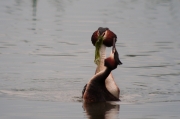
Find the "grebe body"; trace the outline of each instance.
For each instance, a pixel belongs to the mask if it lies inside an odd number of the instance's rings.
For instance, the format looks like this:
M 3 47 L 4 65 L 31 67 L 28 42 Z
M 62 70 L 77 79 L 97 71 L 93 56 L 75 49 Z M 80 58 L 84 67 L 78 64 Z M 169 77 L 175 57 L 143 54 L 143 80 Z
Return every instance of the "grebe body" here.
M 106 86 L 106 80 L 109 75 L 111 72 L 113 70 L 117 68 L 117 64 L 118 65 L 122 64 L 120 60 L 117 52 L 115 48 L 114 49 L 113 47 L 112 52 L 109 57 L 104 60 L 104 64 L 105 68 L 101 71 L 97 73 L 92 77 L 88 83 L 84 92 L 83 99 L 85 104 L 86 103 L 98 102 L 113 101 L 119 101 L 119 98 L 116 97 L 109 92 Z

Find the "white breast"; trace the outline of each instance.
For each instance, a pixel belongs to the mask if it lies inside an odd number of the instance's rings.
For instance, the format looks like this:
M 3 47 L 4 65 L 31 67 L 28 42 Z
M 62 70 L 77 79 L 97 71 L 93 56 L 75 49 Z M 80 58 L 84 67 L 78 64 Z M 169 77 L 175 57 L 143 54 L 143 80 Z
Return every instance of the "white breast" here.
M 115 82 L 113 77 L 111 73 L 110 74 L 105 81 L 106 87 L 109 92 L 116 97 L 119 98 L 119 89 Z M 101 71 L 105 68 L 104 63 L 104 61 L 106 57 L 106 51 L 105 53 L 106 49 L 106 46 L 102 44 L 99 51 L 100 55 L 100 62 L 96 69 L 96 70 L 95 74 Z

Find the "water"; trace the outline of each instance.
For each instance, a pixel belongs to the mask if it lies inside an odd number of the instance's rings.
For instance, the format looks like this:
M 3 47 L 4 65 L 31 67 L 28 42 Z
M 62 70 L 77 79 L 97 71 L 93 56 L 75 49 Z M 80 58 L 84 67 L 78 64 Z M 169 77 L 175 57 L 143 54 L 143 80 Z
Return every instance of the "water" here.
M 180 40 L 180 0 L 130 0 L 112 1 L 62 0 L 31 0 L 27 1 L 19 0 L 13 0 L 9 1 L 1 0 L 0 3 L 0 86 L 0 102 L 1 106 L 0 117 L 5 118 L 53 118 L 90 118 L 97 117 L 96 111 L 101 114 L 100 118 L 159 118 L 180 118 L 178 111 L 180 102 Z M 113 71 L 114 78 L 121 90 L 121 102 L 108 103 L 95 105 L 99 107 L 95 112 L 94 106 L 86 107 L 82 105 L 81 92 L 83 87 L 93 75 L 96 67 L 93 61 L 95 49 L 90 40 L 92 34 L 99 26 L 108 27 L 117 34 L 117 49 L 123 64 Z M 111 50 L 107 49 L 107 57 Z

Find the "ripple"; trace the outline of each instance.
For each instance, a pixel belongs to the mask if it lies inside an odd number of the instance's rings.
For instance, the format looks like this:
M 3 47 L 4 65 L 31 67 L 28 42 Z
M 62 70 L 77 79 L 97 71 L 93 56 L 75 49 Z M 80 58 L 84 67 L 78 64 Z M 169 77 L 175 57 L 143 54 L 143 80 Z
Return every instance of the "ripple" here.
M 41 47 L 44 48 L 52 49 L 54 47 L 43 46 L 45 47 Z
M 156 77 L 169 76 L 180 76 L 180 71 L 179 73 L 175 73 L 163 74 L 154 74 L 151 76 Z
M 74 52 L 77 53 L 90 53 L 86 51 L 80 51 L 78 52 Z
M 4 46 L 0 47 L 1 48 L 8 48 L 6 47 L 2 47 Z
M 128 57 L 132 57 L 145 56 L 152 56 L 150 55 L 124 55 Z
M 173 92 L 165 92 L 159 91 L 156 91 L 148 93 L 151 94 L 163 94 L 161 95 L 169 94 L 173 94 Z
M 60 56 L 73 57 L 78 55 L 66 54 L 37 54 L 35 55 L 44 56 Z M 30 55 L 32 55 L 31 53 Z M 33 53 L 33 55 L 34 55 L 34 54 Z
M 166 100 L 164 101 L 157 101 L 160 102 L 180 102 L 180 100 Z
M 137 76 L 150 77 L 156 77 L 169 76 L 180 76 L 180 73 L 171 73 L 167 74 L 158 74 L 146 75 L 139 75 Z
M 57 42 L 60 43 L 70 45 L 77 45 L 77 44 L 69 42 L 61 41 Z
M 17 46 L 14 44 L 4 44 L 4 46 Z
M 126 47 L 126 45 L 122 43 L 116 43 L 116 46 L 119 47 Z
M 160 47 L 160 49 L 173 49 L 173 47 Z
M 160 49 L 173 49 L 173 47 L 169 46 L 169 45 L 174 42 L 170 42 L 166 41 L 168 42 L 154 42 L 157 44 L 154 46 L 159 46 Z
M 19 92 L 20 90 L 20 92 L 31 91 L 42 91 L 42 90 L 34 88 L 25 89 L 21 89 L 15 88 L 13 89 L 11 89 L 11 91 L 15 91 Z
M 25 43 L 29 43 L 31 41 L 25 40 L 20 40 Z
M 75 102 L 83 102 L 83 100 L 81 96 L 77 97 L 78 96 L 74 96 L 72 100 Z
M 145 83 L 139 82 L 134 82 L 134 85 L 142 87 L 148 87 Z
M 149 66 L 144 66 L 132 67 L 124 67 L 127 68 L 151 68 L 161 67 L 165 68 L 163 67 L 174 66 L 172 65 L 151 65 Z
M 52 91 L 46 90 L 30 89 L 14 89 L 10 90 L 0 90 L 0 94 L 1 92 L 2 94 L 11 96 L 15 97 L 19 97 L 24 98 L 30 100 L 46 101 L 61 102 L 82 102 L 81 95 L 81 91 L 77 90 L 66 90 L 62 91 L 58 90 Z
M 160 42 L 156 42 L 154 43 L 161 44 L 165 44 L 174 43 L 170 41 L 162 41 Z
M 159 51 L 149 51 L 145 52 L 141 52 L 144 53 L 150 53 L 161 52 Z

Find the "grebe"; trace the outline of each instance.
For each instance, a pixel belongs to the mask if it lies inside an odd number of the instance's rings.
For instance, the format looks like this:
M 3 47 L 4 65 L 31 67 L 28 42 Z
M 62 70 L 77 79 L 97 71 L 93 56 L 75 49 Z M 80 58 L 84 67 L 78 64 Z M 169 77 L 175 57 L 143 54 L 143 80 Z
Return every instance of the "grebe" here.
M 120 60 L 119 61 L 119 56 L 117 51 L 115 47 L 115 40 L 114 43 L 111 53 L 109 57 L 105 59 L 104 64 L 105 68 L 101 71 L 97 73 L 91 78 L 86 87 L 83 97 L 84 103 L 100 102 L 111 101 L 119 101 L 119 98 L 116 97 L 109 92 L 106 86 L 106 82 L 107 78 L 111 72 L 113 70 L 117 68 L 117 64 L 118 65 L 122 64 Z
M 105 69 L 104 62 L 104 61 L 106 57 L 106 47 L 110 47 L 113 46 L 113 41 L 114 39 L 116 43 L 117 36 L 113 32 L 108 29 L 110 28 L 105 28 L 99 27 L 98 30 L 97 30 L 93 33 L 91 38 L 92 44 L 96 47 L 95 54 L 95 62 L 97 65 L 97 67 L 95 73 L 96 74 L 101 71 Z M 111 72 L 105 81 L 105 84 L 108 91 L 113 95 L 118 98 L 119 98 L 120 92 L 120 90 L 114 80 L 112 73 Z M 85 84 L 82 94 L 84 94 L 85 88 L 86 90 L 86 86 Z

